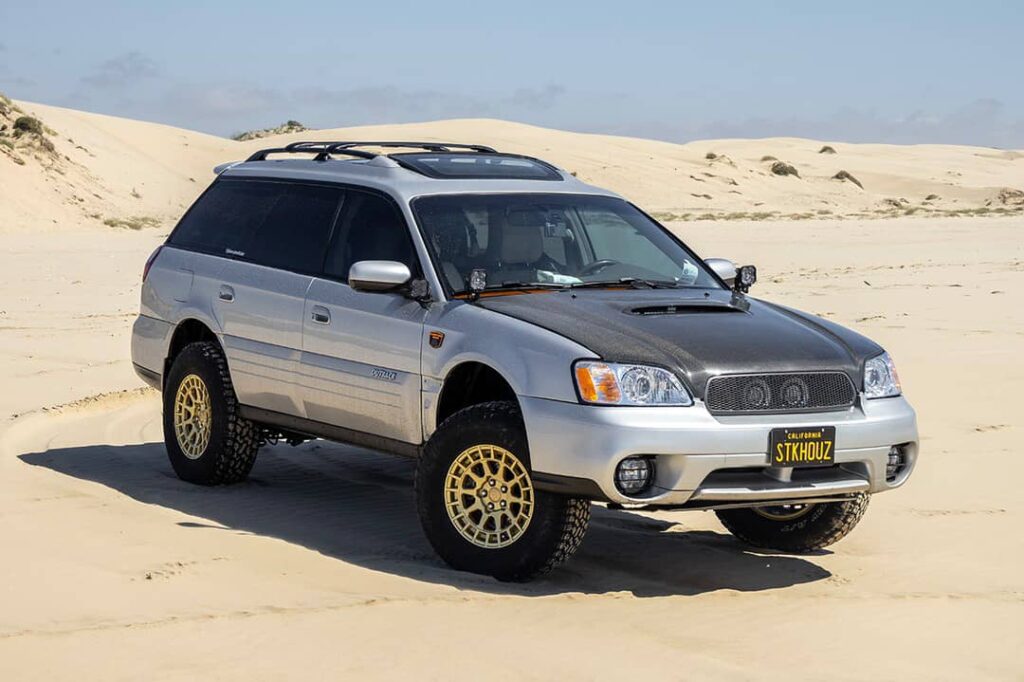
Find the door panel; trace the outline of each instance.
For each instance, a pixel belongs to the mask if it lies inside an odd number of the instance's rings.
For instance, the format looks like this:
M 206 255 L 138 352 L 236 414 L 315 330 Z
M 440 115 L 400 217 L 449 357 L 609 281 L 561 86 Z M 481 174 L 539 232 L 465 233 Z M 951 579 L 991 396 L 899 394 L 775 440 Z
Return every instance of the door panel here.
M 241 403 L 298 416 L 303 415 L 295 380 L 302 343 L 302 314 L 306 294 L 313 277 L 239 261 L 223 260 L 224 264 L 214 285 L 218 293 L 213 299 L 215 312 L 224 334 L 224 345 L 236 394 Z
M 302 403 L 306 418 L 411 443 L 422 441 L 420 397 L 420 353 L 425 311 L 421 305 L 398 294 L 357 292 L 341 282 L 317 278 L 311 283 L 306 299 L 303 323 L 304 332 L 300 365 Z

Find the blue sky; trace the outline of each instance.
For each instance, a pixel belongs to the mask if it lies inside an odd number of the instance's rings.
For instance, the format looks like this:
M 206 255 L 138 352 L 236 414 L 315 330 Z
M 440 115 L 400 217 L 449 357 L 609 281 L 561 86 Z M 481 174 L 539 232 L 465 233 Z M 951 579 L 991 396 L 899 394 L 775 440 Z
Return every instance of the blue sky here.
M 49 0 L 45 4 L 7 1 L 0 4 L 0 91 L 17 98 L 161 122 L 223 135 L 293 119 L 317 127 L 468 117 L 496 117 L 573 130 L 636 135 L 678 141 L 715 137 L 802 136 L 844 141 L 941 142 L 1024 148 L 1024 2 L 771 2 L 519 1 L 513 2 L 273 2 L 68 2 Z

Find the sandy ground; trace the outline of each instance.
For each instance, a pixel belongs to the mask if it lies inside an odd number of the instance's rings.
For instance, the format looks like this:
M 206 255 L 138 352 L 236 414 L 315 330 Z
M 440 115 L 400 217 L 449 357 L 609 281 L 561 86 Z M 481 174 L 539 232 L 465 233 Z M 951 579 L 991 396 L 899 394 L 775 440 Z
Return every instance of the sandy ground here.
M 789 679 L 1024 679 L 1024 502 L 1020 491 L 1024 330 L 1024 220 L 987 219 L 686 223 L 675 227 L 701 254 L 757 263 L 762 279 L 754 293 L 827 316 L 871 335 L 893 353 L 920 420 L 923 458 L 907 487 L 875 498 L 860 528 L 828 551 L 800 557 L 753 552 L 732 540 L 710 513 L 640 514 L 597 509 L 584 547 L 572 563 L 544 580 L 521 587 L 449 571 L 431 552 L 414 517 L 410 462 L 324 442 L 262 450 L 249 483 L 223 489 L 200 489 L 174 479 L 162 447 L 157 394 L 139 389 L 128 362 L 128 329 L 136 307 L 141 262 L 161 237 L 158 231 L 89 230 L 0 234 L 0 378 L 0 416 L 0 443 L 0 679 L 258 679 L 350 677 L 443 679 L 658 678 Z

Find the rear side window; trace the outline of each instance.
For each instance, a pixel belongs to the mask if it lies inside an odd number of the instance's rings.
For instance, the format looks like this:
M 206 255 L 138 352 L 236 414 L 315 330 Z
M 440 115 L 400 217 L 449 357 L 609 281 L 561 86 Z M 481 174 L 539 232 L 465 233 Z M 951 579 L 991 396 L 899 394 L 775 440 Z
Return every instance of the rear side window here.
M 319 273 L 322 265 L 332 226 L 343 195 L 341 189 L 321 186 L 289 185 L 284 191 L 259 227 L 246 255 L 246 259 L 267 266 L 305 273 Z
M 237 258 L 272 267 L 307 273 L 319 273 L 333 224 L 344 193 L 340 188 L 275 182 L 222 180 L 217 182 L 201 197 L 172 234 L 169 244 L 214 254 Z
M 189 248 L 217 255 L 246 257 L 254 234 L 280 197 L 280 186 L 269 183 L 218 181 L 203 194 L 181 221 L 171 236 L 169 243 L 174 246 Z

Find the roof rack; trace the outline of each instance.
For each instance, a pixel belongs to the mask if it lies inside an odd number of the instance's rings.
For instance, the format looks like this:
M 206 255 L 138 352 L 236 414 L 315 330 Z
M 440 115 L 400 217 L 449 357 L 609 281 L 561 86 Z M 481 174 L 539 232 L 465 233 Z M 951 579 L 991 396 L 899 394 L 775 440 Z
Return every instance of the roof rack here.
M 371 160 L 378 155 L 359 148 L 363 147 L 406 148 L 421 149 L 432 152 L 445 152 L 449 153 L 470 152 L 489 154 L 497 154 L 496 150 L 488 146 L 480 145 L 440 142 L 378 141 L 299 141 L 280 147 L 260 150 L 251 155 L 246 161 L 263 161 L 271 153 L 315 153 L 314 160 L 323 161 L 333 154 L 339 154 Z

